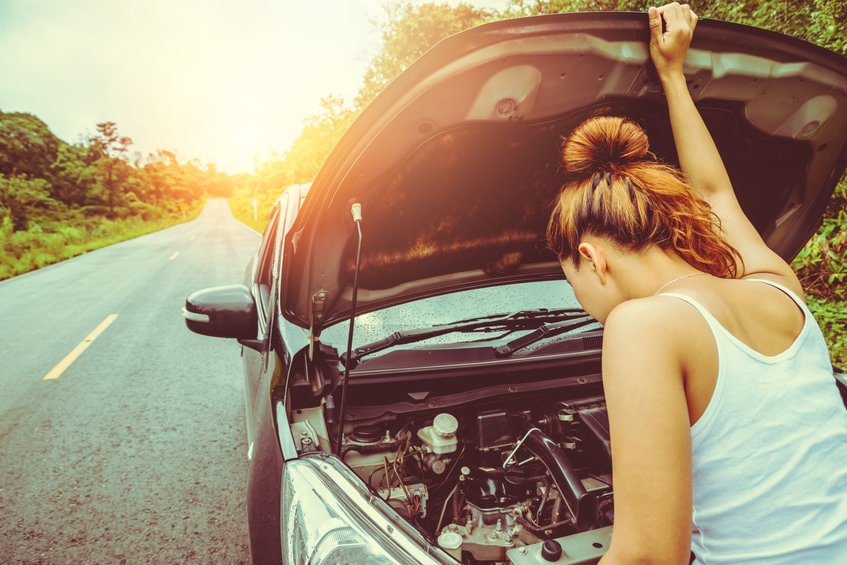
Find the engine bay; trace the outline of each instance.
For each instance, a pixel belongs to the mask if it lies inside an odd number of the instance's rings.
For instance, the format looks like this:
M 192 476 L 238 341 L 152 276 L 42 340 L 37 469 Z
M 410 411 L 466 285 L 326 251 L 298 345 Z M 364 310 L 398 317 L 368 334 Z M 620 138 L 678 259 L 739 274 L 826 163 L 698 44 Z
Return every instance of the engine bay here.
M 613 515 L 610 444 L 606 408 L 602 395 L 562 402 L 549 392 L 493 404 L 482 403 L 445 410 L 391 411 L 389 406 L 379 416 L 346 422 L 340 454 L 345 464 L 402 517 L 461 563 L 591 563 L 600 558 L 609 545 Z M 292 430 L 299 452 L 327 451 L 329 434 L 323 406 L 292 411 Z

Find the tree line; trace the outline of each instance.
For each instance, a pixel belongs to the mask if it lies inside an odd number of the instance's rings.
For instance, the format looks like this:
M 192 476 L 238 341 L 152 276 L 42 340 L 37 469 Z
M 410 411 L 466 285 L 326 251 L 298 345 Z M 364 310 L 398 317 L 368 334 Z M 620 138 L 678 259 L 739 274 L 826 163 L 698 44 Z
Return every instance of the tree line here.
M 215 170 L 213 165 L 202 167 L 196 162 L 180 163 L 173 152 L 160 150 L 144 159 L 131 153 L 132 139 L 120 134 L 114 122 L 96 123 L 96 132 L 78 143 L 68 143 L 56 137 L 42 120 L 28 112 L 0 112 L 0 207 L 4 229 L 11 233 L 28 230 L 34 225 L 44 230 L 57 221 L 67 223 L 81 218 L 102 217 L 112 220 L 137 216 L 149 221 L 170 213 L 179 213 L 192 207 L 207 194 L 229 196 L 232 192 L 232 178 Z
M 132 149 L 132 139 L 120 133 L 116 123 L 109 121 L 96 124 L 94 133 L 75 143 L 69 143 L 57 137 L 40 118 L 28 112 L 0 112 L 0 280 L 51 264 L 100 247 L 167 227 L 193 216 L 207 196 L 229 197 L 238 178 L 217 171 L 213 164 L 203 165 L 196 161 L 181 162 L 172 151 L 160 150 L 143 157 Z

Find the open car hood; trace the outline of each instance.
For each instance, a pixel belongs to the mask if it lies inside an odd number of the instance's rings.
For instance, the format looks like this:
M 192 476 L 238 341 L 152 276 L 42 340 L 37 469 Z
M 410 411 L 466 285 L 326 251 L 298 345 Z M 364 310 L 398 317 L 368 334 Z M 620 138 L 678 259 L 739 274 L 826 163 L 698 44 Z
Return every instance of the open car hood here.
M 361 204 L 363 236 L 357 313 L 460 289 L 562 277 L 558 262 L 545 246 L 545 230 L 553 199 L 564 179 L 559 153 L 562 139 L 581 121 L 596 114 L 624 115 L 642 124 L 659 159 L 676 165 L 677 161 L 663 93 L 649 59 L 647 13 L 569 13 L 501 21 L 474 28 L 443 40 L 412 65 L 376 98 L 347 131 L 316 176 L 296 223 L 286 237 L 282 279 L 284 317 L 313 332 L 350 316 L 358 231 L 351 215 L 351 204 Z M 828 200 L 847 163 L 847 59 L 813 45 L 783 35 L 724 22 L 700 20 L 685 67 L 691 91 L 723 157 L 743 208 L 771 247 L 787 260 L 793 257 L 817 228 Z

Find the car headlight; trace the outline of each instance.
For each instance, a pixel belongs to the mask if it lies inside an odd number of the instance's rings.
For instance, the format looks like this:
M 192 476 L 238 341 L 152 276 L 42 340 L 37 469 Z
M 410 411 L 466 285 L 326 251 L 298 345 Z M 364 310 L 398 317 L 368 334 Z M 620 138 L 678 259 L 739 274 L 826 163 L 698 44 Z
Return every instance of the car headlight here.
M 428 543 L 426 539 L 393 511 L 381 498 L 369 491 L 362 481 L 336 457 L 316 454 L 304 458 L 292 460 L 286 463 L 283 470 L 281 528 L 283 558 L 285 562 L 313 565 L 358 564 L 453 564 L 457 563 L 441 549 Z

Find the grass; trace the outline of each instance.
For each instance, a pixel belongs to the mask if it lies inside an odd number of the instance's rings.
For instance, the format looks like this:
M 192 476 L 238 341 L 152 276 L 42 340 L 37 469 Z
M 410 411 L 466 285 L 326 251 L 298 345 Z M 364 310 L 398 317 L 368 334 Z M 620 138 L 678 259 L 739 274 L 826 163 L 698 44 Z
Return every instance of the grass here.
M 229 198 L 228 201 L 234 217 L 239 221 L 245 224 L 260 233 L 262 233 L 268 221 L 271 208 L 275 200 L 262 199 L 258 199 L 258 204 L 254 220 L 253 198 L 245 195 L 237 195 Z
M 112 220 L 101 218 L 85 218 L 81 216 L 72 216 L 61 222 L 49 221 L 31 224 L 27 230 L 12 232 L 10 223 L 6 219 L 0 226 L 0 280 L 6 279 L 51 265 L 87 252 L 167 228 L 194 218 L 199 214 L 200 206 L 186 214 L 170 214 L 154 219 L 146 220 L 138 216 Z

